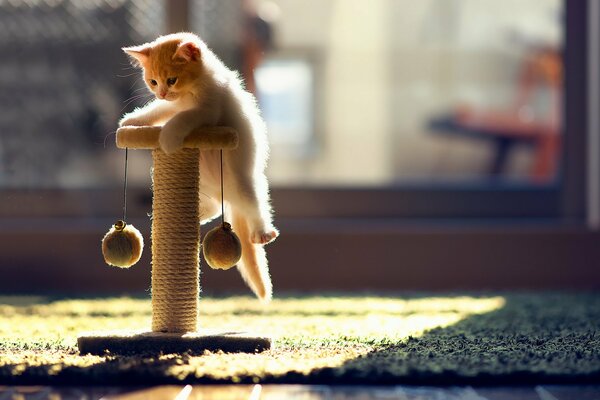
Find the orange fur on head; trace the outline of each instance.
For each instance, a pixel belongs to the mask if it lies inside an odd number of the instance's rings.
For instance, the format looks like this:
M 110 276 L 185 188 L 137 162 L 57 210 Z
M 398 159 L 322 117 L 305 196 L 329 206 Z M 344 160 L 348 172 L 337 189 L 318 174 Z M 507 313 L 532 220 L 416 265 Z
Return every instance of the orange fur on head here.
M 150 47 L 144 45 L 140 46 L 125 47 L 121 49 L 130 57 L 130 58 L 134 66 L 139 67 L 143 66 L 147 60 L 150 54 Z
M 180 43 L 173 57 L 174 60 L 180 59 L 184 61 L 184 62 L 197 61 L 200 59 L 200 50 L 196 44 L 192 42 L 188 42 L 184 43 Z
M 201 51 L 201 44 L 194 35 L 176 34 L 161 37 L 152 42 L 137 46 L 122 48 L 131 58 L 134 66 L 144 67 L 144 80 L 149 89 L 160 99 L 175 100 L 186 94 L 192 93 L 198 85 L 198 79 L 202 76 Z

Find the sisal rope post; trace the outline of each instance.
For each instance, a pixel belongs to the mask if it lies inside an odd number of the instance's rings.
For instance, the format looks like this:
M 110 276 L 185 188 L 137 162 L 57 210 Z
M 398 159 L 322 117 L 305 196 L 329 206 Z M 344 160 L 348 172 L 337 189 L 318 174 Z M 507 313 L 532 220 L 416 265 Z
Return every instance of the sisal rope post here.
M 151 246 L 152 252 L 152 332 L 192 332 L 197 330 L 199 283 L 200 222 L 199 207 L 199 149 L 184 149 L 169 156 L 160 150 L 153 150 L 153 193 Z

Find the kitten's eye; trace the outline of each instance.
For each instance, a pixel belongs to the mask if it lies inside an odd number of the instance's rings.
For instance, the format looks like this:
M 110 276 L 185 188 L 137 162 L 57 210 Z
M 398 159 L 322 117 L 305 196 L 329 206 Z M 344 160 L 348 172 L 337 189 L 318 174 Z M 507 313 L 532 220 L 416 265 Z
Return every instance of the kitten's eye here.
M 149 81 L 152 86 L 156 86 L 157 85 L 157 81 L 153 79 Z
M 168 78 L 167 81 L 166 80 L 168 86 L 171 86 L 175 84 L 177 80 L 177 77 L 170 77 L 172 78 Z

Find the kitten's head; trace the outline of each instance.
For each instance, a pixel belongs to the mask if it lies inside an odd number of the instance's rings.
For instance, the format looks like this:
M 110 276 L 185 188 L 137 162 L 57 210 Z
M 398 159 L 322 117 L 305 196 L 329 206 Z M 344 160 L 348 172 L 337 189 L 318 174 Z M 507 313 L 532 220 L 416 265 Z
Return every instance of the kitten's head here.
M 145 83 L 157 98 L 171 101 L 176 100 L 183 95 L 194 92 L 201 74 L 201 41 L 195 35 L 181 33 L 161 37 L 152 42 L 138 46 L 126 47 L 122 50 L 130 56 L 133 64 L 142 68 Z

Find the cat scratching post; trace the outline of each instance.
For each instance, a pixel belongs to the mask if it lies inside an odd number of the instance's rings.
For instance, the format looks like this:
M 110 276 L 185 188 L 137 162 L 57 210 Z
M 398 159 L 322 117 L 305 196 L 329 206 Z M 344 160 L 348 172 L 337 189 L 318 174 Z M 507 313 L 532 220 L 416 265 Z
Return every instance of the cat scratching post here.
M 200 224 L 199 163 L 199 150 L 235 149 L 238 143 L 237 133 L 233 129 L 224 127 L 199 128 L 186 137 L 183 150 L 171 155 L 165 154 L 158 146 L 161 127 L 123 127 L 117 131 L 117 146 L 123 148 L 152 150 L 153 164 L 152 249 L 152 332 L 106 332 L 86 334 L 78 338 L 78 345 L 81 353 L 103 354 L 107 351 L 114 353 L 162 352 L 167 353 L 191 351 L 196 353 L 204 351 L 249 352 L 262 351 L 271 348 L 271 338 L 259 337 L 238 333 L 198 330 Z

